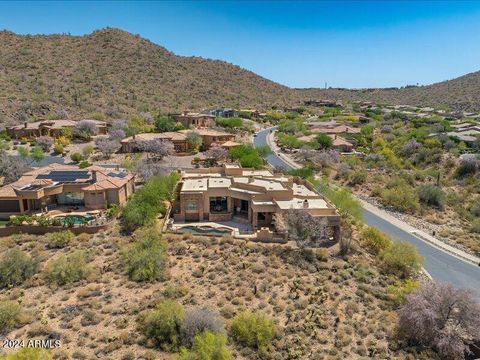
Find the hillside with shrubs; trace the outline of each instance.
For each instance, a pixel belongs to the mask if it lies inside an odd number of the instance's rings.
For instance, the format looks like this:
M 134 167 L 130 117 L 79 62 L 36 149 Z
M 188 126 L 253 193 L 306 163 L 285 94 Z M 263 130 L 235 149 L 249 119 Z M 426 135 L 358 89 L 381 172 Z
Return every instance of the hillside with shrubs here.
M 50 339 L 59 341 L 62 346 L 51 350 L 30 349 L 2 350 L 0 359 L 171 359 L 194 360 L 221 359 L 360 359 L 461 358 L 472 342 L 478 340 L 480 305 L 470 292 L 431 282 L 421 273 L 422 259 L 411 244 L 394 241 L 378 230 L 362 225 L 358 204 L 348 192 L 333 188 L 323 189 L 342 215 L 342 240 L 336 244 L 323 237 L 327 226 L 313 217 L 286 213 L 277 221 L 286 225 L 291 233 L 291 243 L 284 245 L 248 242 L 227 236 L 213 237 L 188 234 L 161 233 L 165 206 L 156 207 L 152 204 L 170 202 L 176 178 L 172 175 L 149 179 L 142 189 L 138 190 L 123 212 L 123 219 L 103 233 L 75 235 L 67 230 L 43 236 L 20 234 L 0 238 L 0 335 L 14 339 Z
M 41 118 L 89 117 L 102 114 L 108 118 L 118 118 L 149 111 L 153 113 L 179 111 L 215 106 L 247 107 L 284 106 L 294 102 L 294 91 L 227 62 L 193 57 L 177 56 L 166 49 L 136 35 L 116 29 L 107 28 L 82 36 L 58 35 L 19 35 L 6 31 L 0 32 L 0 115 L 2 122 L 13 119 L 15 123 Z
M 223 106 L 237 108 L 256 108 L 261 110 L 299 106 L 306 100 L 327 98 L 348 101 L 370 101 L 378 103 L 401 104 L 448 107 L 454 109 L 478 110 L 479 73 L 469 74 L 456 79 L 427 86 L 392 89 L 372 89 L 356 90 L 334 89 L 292 89 L 264 78 L 252 72 L 223 61 L 192 57 L 178 56 L 164 48 L 136 35 L 117 29 L 107 28 L 83 36 L 59 35 L 20 35 L 7 31 L 0 31 L 0 123 L 17 123 L 39 119 L 78 118 L 119 119 L 148 112 L 152 114 L 201 109 L 214 106 Z
M 480 252 L 480 161 L 477 156 L 480 146 L 479 140 L 468 144 L 449 136 L 453 122 L 437 115 L 425 117 L 407 116 L 400 112 L 383 113 L 381 109 L 361 109 L 356 105 L 342 109 L 325 109 L 315 121 L 315 125 L 333 120 L 357 128 L 359 133 L 341 134 L 354 144 L 360 156 L 344 155 L 332 146 L 332 138 L 322 133 L 313 133 L 307 120 L 309 115 L 294 112 L 286 113 L 277 122 L 276 142 L 305 168 L 290 173 L 306 178 L 315 176 L 352 190 L 358 197 L 384 209 L 405 220 L 415 227 L 435 236 L 441 240 L 474 254 Z M 358 121 L 358 114 L 369 117 L 369 123 L 361 125 Z

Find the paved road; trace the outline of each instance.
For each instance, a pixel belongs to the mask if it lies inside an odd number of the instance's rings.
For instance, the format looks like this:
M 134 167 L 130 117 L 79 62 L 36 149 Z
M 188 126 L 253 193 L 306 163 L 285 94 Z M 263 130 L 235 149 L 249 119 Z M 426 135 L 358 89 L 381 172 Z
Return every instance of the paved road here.
M 480 299 L 480 267 L 468 263 L 432 246 L 418 238 L 385 220 L 379 216 L 363 209 L 363 219 L 366 224 L 375 227 L 389 235 L 393 238 L 407 241 L 413 244 L 424 258 L 424 267 L 434 279 L 454 284 L 456 286 L 473 289 Z M 267 157 L 267 161 L 273 166 L 288 169 L 293 168 L 276 154 L 272 154 Z M 267 145 L 267 136 L 272 129 L 266 129 L 259 132 L 254 139 L 255 146 L 262 146 Z

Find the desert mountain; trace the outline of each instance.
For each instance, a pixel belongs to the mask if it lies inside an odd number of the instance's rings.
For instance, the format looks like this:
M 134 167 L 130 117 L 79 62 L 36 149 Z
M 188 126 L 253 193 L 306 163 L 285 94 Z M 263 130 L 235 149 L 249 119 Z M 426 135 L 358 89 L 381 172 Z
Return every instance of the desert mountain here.
M 16 122 L 51 117 L 63 117 L 68 113 L 71 117 L 84 116 L 99 112 L 113 119 L 145 111 L 153 113 L 191 109 L 196 110 L 211 106 L 252 107 L 269 110 L 273 105 L 278 107 L 300 105 L 304 99 L 318 99 L 365 100 L 382 103 L 441 106 L 480 110 L 480 72 L 469 74 L 456 79 L 427 86 L 398 89 L 374 89 L 356 90 L 334 89 L 292 89 L 269 80 L 227 62 L 193 57 L 178 56 L 164 48 L 138 36 L 116 29 L 107 28 L 84 36 L 56 35 L 19 35 L 6 31 L 0 32 L 0 122 Z

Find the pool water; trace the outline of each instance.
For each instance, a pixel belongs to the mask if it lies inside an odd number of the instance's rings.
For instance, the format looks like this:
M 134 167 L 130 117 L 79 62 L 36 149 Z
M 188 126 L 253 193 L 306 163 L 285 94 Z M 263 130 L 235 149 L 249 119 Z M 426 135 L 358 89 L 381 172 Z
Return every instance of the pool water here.
M 64 216 L 58 216 L 53 219 L 59 219 L 62 224 L 64 225 L 68 224 L 79 225 L 83 225 L 90 221 L 94 219 L 94 216 L 90 215 L 68 215 Z
M 222 235 L 231 234 L 231 230 L 227 229 L 220 229 L 208 226 L 186 226 L 178 229 L 178 231 L 182 232 L 183 233 L 200 234 L 207 235 Z

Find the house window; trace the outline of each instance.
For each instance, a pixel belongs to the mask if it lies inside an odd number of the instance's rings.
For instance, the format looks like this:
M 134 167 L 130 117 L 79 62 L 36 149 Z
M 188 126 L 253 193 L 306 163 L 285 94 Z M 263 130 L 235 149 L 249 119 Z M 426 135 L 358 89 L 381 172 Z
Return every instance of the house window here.
M 186 211 L 197 211 L 198 209 L 198 205 L 197 201 L 190 201 L 186 203 Z
M 210 212 L 213 213 L 226 213 L 228 210 L 227 201 L 227 197 L 210 197 Z
M 60 205 L 83 205 L 84 203 L 84 193 L 82 192 L 68 192 L 66 193 L 62 193 L 57 195 L 57 203 Z

